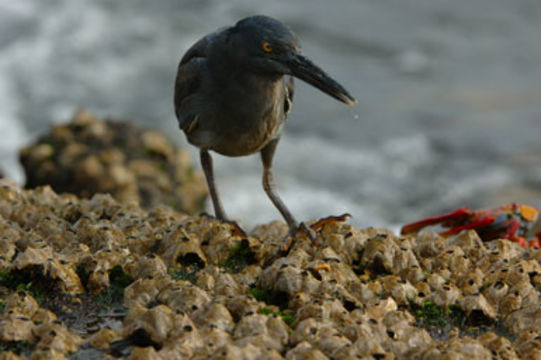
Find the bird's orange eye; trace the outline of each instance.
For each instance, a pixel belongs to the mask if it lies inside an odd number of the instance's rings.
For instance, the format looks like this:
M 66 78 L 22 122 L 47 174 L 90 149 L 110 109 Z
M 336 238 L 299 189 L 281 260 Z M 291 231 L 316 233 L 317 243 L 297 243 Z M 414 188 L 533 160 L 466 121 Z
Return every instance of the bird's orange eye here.
M 261 45 L 264 52 L 269 53 L 270 53 L 274 50 L 273 49 L 270 43 L 265 41 L 261 43 Z

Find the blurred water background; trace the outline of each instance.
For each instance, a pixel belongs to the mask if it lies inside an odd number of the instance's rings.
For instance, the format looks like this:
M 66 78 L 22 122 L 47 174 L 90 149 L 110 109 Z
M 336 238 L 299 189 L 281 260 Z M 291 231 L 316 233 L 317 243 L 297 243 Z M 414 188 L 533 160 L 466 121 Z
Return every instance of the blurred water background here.
M 17 150 L 48 129 L 51 122 L 66 122 L 76 108 L 85 108 L 101 116 L 130 119 L 146 126 L 158 128 L 179 144 L 186 143 L 173 117 L 172 88 L 178 60 L 192 43 L 210 31 L 252 14 L 268 14 L 288 24 L 298 34 L 305 53 L 344 85 L 360 102 L 355 108 L 348 107 L 298 81 L 294 107 L 276 156 L 276 180 L 284 200 L 301 220 L 350 211 L 354 225 L 396 227 L 405 222 L 461 206 L 485 207 L 515 200 L 541 207 L 541 2 L 537 0 L 339 0 L 269 1 L 169 0 L 0 0 L 0 169 L 22 183 L 23 177 L 17 162 Z M 258 156 L 230 159 L 216 155 L 216 175 L 227 212 L 249 226 L 281 218 L 261 189 L 261 166 Z

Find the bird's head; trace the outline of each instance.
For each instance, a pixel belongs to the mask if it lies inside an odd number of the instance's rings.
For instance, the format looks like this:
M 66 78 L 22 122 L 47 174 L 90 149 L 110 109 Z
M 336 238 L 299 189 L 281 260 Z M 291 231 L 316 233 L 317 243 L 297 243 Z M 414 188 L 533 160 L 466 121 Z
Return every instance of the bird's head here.
M 280 22 L 270 17 L 260 15 L 246 18 L 239 21 L 235 26 L 231 28 L 229 36 L 230 56 L 248 71 L 262 73 L 282 75 L 286 74 L 294 76 L 312 85 L 331 96 L 349 105 L 356 104 L 355 98 L 349 94 L 347 90 L 323 71 L 323 70 L 301 54 L 301 49 L 297 38 L 291 30 Z

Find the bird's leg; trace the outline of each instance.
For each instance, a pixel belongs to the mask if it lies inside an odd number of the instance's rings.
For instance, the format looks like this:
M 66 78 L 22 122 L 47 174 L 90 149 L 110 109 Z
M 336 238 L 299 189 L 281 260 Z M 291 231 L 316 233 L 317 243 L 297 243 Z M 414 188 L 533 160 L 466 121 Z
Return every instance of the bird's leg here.
M 233 234 L 238 236 L 245 237 L 247 236 L 246 232 L 234 221 L 228 220 L 218 195 L 217 186 L 216 188 L 213 172 L 213 164 L 211 156 L 208 150 L 202 149 L 200 151 L 200 159 L 207 183 L 215 212 L 215 216 L 220 220 L 227 223 L 232 225 L 234 228 Z
M 220 200 L 218 195 L 217 186 L 216 188 L 213 172 L 213 163 L 212 158 L 208 150 L 202 149 L 200 151 L 200 159 L 207 183 L 213 205 L 215 212 L 216 217 L 221 220 L 227 220 L 227 217 L 223 208 Z
M 311 240 L 315 239 L 309 228 L 302 222 L 299 226 L 296 220 L 287 207 L 281 199 L 276 191 L 275 186 L 272 168 L 272 161 L 279 139 L 277 138 L 268 143 L 261 151 L 261 155 L 263 166 L 263 187 L 268 196 L 288 224 L 290 231 L 290 236 L 293 237 L 298 230 L 301 229 L 309 236 Z
M 261 155 L 263 166 L 263 188 L 268 196 L 279 211 L 289 226 L 290 230 L 297 229 L 298 225 L 296 220 L 287 207 L 276 192 L 272 168 L 272 162 L 276 147 L 278 143 L 279 139 L 274 139 L 261 150 Z

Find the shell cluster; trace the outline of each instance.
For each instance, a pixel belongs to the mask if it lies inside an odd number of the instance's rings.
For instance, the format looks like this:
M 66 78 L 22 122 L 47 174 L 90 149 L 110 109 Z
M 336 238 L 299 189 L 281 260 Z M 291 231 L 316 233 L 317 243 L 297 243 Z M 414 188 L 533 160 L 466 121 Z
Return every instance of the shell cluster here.
M 195 214 L 202 210 L 207 193 L 205 182 L 202 173 L 193 169 L 190 153 L 184 149 L 177 148 L 160 133 L 154 130 L 140 128 L 132 123 L 98 118 L 85 111 L 78 111 L 68 124 L 54 125 L 49 133 L 39 138 L 35 144 L 21 150 L 20 157 L 27 179 L 26 187 L 31 188 L 42 185 L 49 185 L 58 193 L 68 192 L 87 199 L 97 193 L 110 193 L 115 199 L 125 202 L 136 201 L 145 209 L 161 204 L 165 204 L 179 211 Z
M 58 195 L 48 186 L 26 191 L 5 179 L 0 181 L 0 341 L 3 350 L 0 359 L 63 359 L 74 356 L 120 357 L 130 359 L 431 359 L 532 359 L 541 357 L 541 250 L 525 249 L 504 239 L 483 243 L 475 232 L 465 232 L 454 238 L 444 238 L 432 233 L 403 237 L 382 229 L 358 229 L 339 220 L 323 222 L 318 228 L 315 244 L 300 232 L 287 254 L 282 250 L 288 227 L 280 221 L 257 227 L 245 238 L 239 237 L 231 225 L 203 216 L 195 218 L 164 207 L 145 210 L 136 205 L 120 202 L 105 194 L 82 200 L 71 194 Z

